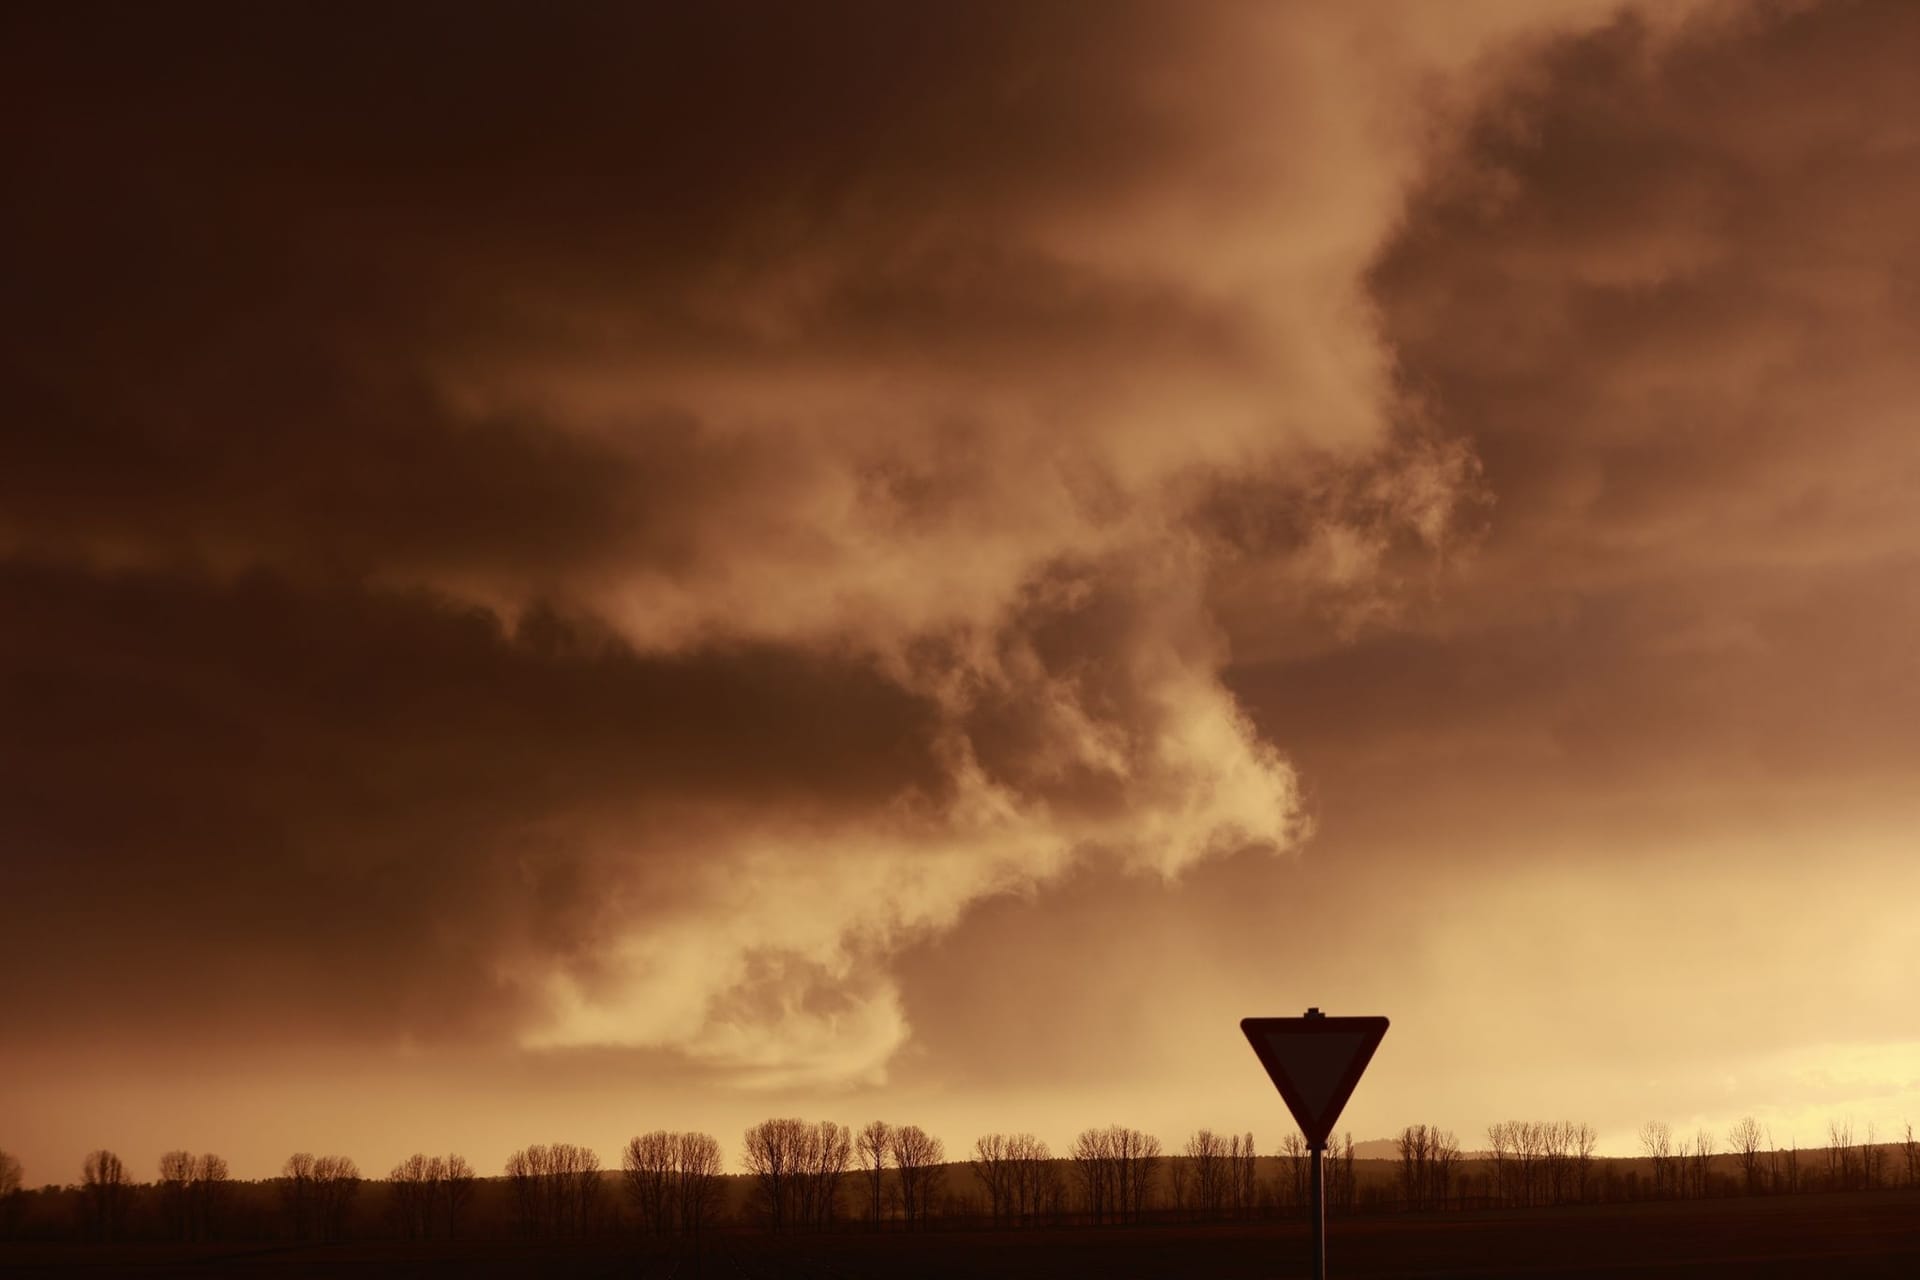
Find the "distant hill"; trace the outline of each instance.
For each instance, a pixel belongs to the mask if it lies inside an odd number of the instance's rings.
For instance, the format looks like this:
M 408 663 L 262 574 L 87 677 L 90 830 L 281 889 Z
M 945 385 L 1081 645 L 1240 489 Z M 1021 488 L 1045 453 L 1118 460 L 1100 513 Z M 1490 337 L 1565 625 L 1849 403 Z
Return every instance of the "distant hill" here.
M 1384 1138 L 1356 1142 L 1354 1146 L 1355 1159 L 1399 1159 L 1399 1149 L 1397 1139 Z

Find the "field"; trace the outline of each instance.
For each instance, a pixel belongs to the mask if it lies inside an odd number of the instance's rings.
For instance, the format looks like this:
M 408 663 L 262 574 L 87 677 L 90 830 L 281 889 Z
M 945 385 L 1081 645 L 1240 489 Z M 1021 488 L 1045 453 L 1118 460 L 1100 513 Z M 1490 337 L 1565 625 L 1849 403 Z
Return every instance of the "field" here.
M 107 1275 L 616 1276 L 717 1280 L 790 1276 L 813 1280 L 919 1277 L 1285 1277 L 1305 1274 L 1306 1233 L 1295 1223 L 1018 1231 L 934 1231 L 916 1236 L 848 1234 L 778 1238 L 720 1232 L 695 1249 L 613 1239 L 560 1244 L 480 1239 L 469 1244 L 205 1247 L 0 1244 L 0 1275 Z M 1332 1224 L 1329 1271 L 1336 1277 L 1666 1276 L 1920 1277 L 1920 1199 L 1908 1191 L 1353 1218 Z

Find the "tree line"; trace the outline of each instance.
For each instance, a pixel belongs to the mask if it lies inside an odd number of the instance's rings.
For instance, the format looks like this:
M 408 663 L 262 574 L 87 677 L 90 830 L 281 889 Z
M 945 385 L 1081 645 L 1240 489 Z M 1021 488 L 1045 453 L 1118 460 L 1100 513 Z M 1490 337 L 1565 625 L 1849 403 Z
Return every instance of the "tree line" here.
M 744 1131 L 738 1176 L 728 1176 L 721 1142 L 709 1134 L 658 1130 L 630 1138 L 615 1170 L 604 1170 L 594 1149 L 571 1143 L 533 1144 L 509 1155 L 498 1178 L 481 1178 L 463 1156 L 416 1153 L 397 1163 L 384 1179 L 367 1179 L 348 1156 L 294 1153 L 274 1178 L 238 1183 L 219 1155 L 175 1150 L 161 1155 L 153 1181 L 139 1184 L 117 1154 L 101 1148 L 84 1157 L 77 1184 L 26 1189 L 19 1160 L 0 1150 L 0 1236 L 19 1233 L 29 1201 L 67 1205 L 66 1225 L 89 1238 L 109 1240 L 138 1235 L 187 1241 L 268 1237 L 327 1242 L 374 1230 L 409 1239 L 452 1239 L 470 1230 L 476 1205 L 487 1200 L 486 1229 L 537 1237 L 585 1236 L 623 1229 L 661 1236 L 695 1237 L 722 1223 L 778 1233 L 851 1229 L 918 1231 L 935 1222 L 1014 1228 L 1285 1216 L 1309 1202 L 1310 1150 L 1296 1133 L 1269 1156 L 1257 1153 L 1252 1135 L 1197 1130 L 1174 1152 L 1149 1133 L 1122 1125 L 1085 1129 L 1059 1154 L 1032 1133 L 986 1133 L 952 1164 L 940 1139 L 918 1126 L 872 1121 L 857 1131 L 835 1122 L 774 1117 Z M 1359 1161 L 1350 1134 L 1330 1147 L 1325 1166 L 1329 1209 L 1335 1213 L 1541 1206 L 1595 1201 L 1864 1190 L 1895 1185 L 1920 1188 L 1920 1149 L 1910 1124 L 1894 1142 L 1836 1120 L 1815 1152 L 1777 1144 L 1755 1118 L 1745 1116 L 1722 1135 L 1703 1129 L 1681 1136 L 1661 1121 L 1640 1128 L 1638 1157 L 1600 1159 L 1594 1127 L 1569 1121 L 1504 1121 L 1488 1126 L 1485 1149 L 1466 1153 L 1453 1133 L 1425 1123 L 1403 1128 L 1388 1159 Z M 362 1192 L 372 1186 L 377 1204 L 366 1212 Z

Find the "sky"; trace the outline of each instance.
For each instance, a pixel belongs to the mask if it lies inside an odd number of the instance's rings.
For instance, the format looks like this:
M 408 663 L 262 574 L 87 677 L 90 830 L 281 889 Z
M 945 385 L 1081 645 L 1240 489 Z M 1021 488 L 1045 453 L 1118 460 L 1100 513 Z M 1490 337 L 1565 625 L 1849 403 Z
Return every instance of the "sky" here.
M 831 2 L 809 6 L 13 5 L 0 21 L 0 260 L 8 340 L 0 346 L 0 1140 L 33 1183 L 75 1181 L 84 1153 L 110 1146 L 146 1177 L 163 1149 L 215 1150 L 252 1178 L 297 1150 L 341 1152 L 376 1174 L 414 1150 L 460 1150 L 485 1172 L 533 1141 L 617 1148 L 655 1127 L 738 1134 L 766 1116 L 924 1124 L 957 1156 L 981 1133 L 1136 1124 L 1175 1148 L 1197 1127 L 1250 1131 L 1270 1151 L 1291 1126 L 1236 1022 L 1314 1007 L 1393 1020 L 1341 1127 L 1363 1140 L 1437 1123 L 1472 1147 L 1505 1118 L 1585 1120 L 1621 1155 L 1647 1120 L 1722 1134 L 1745 1114 L 1807 1147 L 1837 1118 L 1887 1137 L 1920 1111 L 1920 501 L 1920 9 L 1905 3 L 975 3 Z

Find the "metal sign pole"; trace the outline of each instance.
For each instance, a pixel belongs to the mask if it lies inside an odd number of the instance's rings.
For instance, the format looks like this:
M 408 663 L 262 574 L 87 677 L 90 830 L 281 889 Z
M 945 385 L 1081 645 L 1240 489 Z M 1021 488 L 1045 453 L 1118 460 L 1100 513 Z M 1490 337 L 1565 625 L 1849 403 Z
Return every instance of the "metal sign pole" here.
M 1387 1018 L 1374 1016 L 1329 1018 L 1314 1006 L 1301 1018 L 1245 1018 L 1240 1028 L 1290 1110 L 1311 1153 L 1311 1226 L 1314 1280 L 1325 1280 L 1327 1273 L 1325 1163 L 1328 1142 L 1340 1114 L 1389 1026 Z
M 1317 1144 L 1311 1148 L 1312 1221 L 1313 1275 L 1314 1280 L 1326 1280 L 1327 1274 L 1324 1165 L 1323 1160 L 1324 1144 Z

